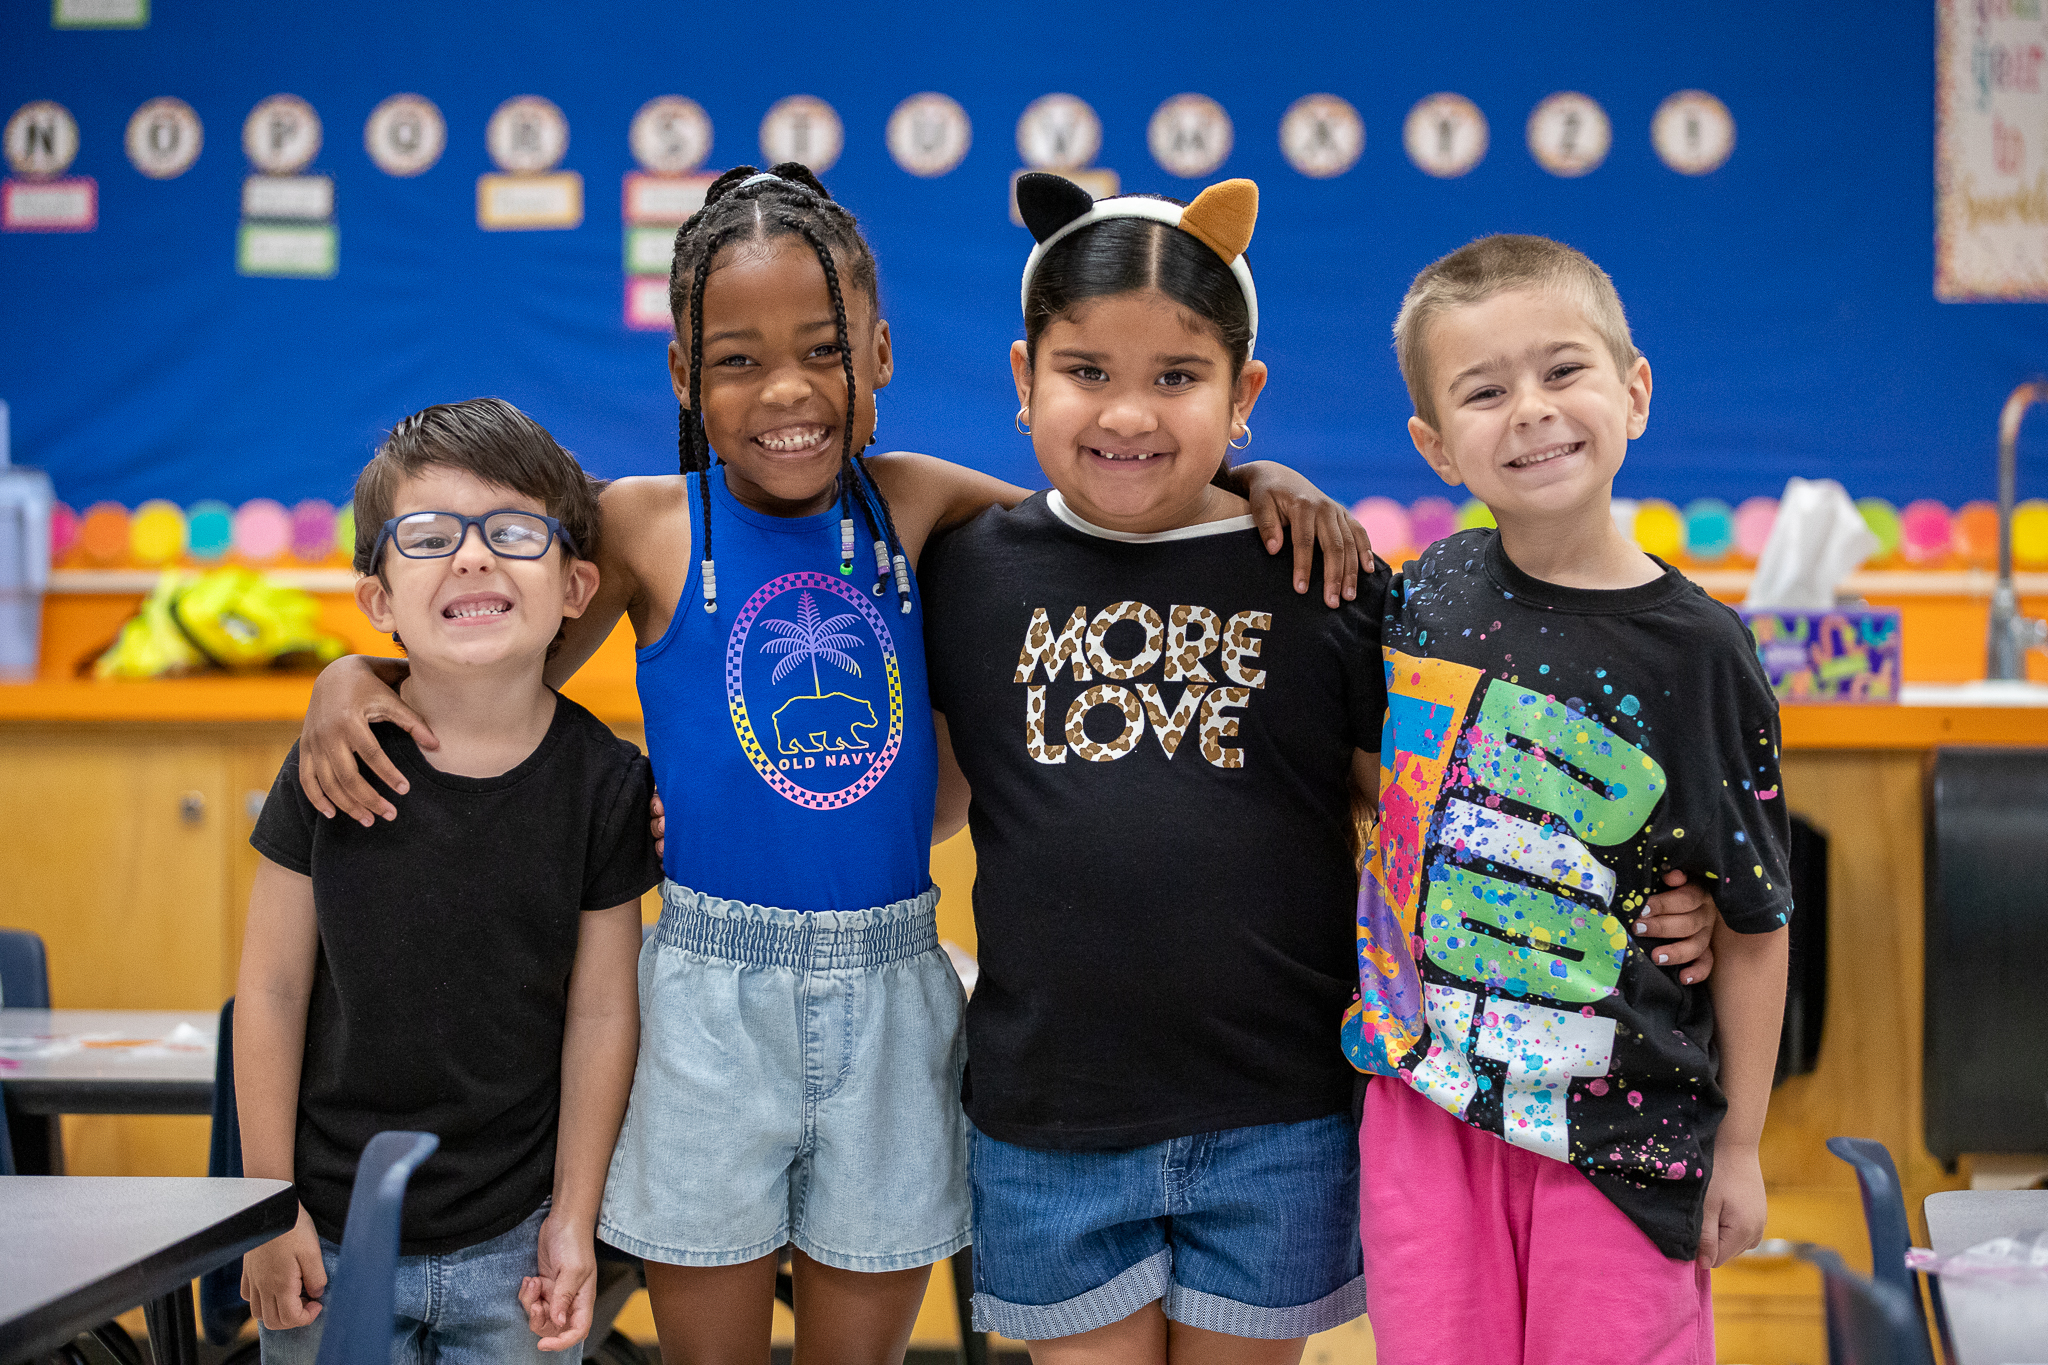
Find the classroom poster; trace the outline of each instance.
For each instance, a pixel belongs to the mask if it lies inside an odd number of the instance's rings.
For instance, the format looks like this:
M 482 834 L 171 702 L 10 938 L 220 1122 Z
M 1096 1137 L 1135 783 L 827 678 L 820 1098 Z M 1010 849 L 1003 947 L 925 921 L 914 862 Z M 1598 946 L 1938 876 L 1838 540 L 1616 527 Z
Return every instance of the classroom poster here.
M 1936 258 L 1935 294 L 1944 301 L 2048 299 L 2048 96 L 2043 84 L 2048 75 L 2048 18 L 2042 0 L 1937 0 Z

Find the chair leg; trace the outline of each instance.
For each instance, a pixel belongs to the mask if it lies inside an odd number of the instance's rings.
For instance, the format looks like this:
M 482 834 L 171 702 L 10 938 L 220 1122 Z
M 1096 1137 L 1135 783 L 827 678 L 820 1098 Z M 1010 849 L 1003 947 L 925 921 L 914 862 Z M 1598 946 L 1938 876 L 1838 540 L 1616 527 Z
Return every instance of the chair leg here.
M 972 1329 L 973 1276 L 971 1247 L 963 1248 L 952 1256 L 950 1263 L 961 1342 L 961 1359 L 965 1365 L 987 1365 L 989 1357 L 986 1334 Z
M 146 1303 L 145 1312 L 152 1357 L 156 1365 L 198 1365 L 196 1322 L 190 1284 L 178 1286 L 172 1293 Z

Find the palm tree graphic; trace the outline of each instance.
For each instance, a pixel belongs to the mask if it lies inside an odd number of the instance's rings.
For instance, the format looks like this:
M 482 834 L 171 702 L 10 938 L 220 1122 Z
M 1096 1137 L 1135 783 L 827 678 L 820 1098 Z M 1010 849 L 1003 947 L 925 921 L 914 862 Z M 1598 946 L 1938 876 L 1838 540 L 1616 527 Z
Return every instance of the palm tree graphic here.
M 761 622 L 764 629 L 774 633 L 778 638 L 765 641 L 761 647 L 763 652 L 784 656 L 771 672 L 771 683 L 778 683 L 801 662 L 809 661 L 813 670 L 814 697 L 824 697 L 817 670 L 817 659 L 822 658 L 857 677 L 862 676 L 858 663 L 844 651 L 862 645 L 861 638 L 843 632 L 844 627 L 854 624 L 858 618 L 853 614 L 841 614 L 822 620 L 812 594 L 806 590 L 800 594 L 797 621 L 770 619 Z

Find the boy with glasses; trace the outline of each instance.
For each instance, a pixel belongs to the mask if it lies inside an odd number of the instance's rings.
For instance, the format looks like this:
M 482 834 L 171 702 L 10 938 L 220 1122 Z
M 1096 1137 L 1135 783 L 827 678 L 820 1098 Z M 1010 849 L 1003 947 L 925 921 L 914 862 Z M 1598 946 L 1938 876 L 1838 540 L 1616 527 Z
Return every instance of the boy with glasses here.
M 369 1137 L 390 1128 L 436 1132 L 442 1143 L 411 1180 L 404 1215 L 393 1353 L 454 1364 L 578 1358 L 595 1297 L 594 1222 L 636 1064 L 639 897 L 661 879 L 646 815 L 653 785 L 647 760 L 589 713 L 546 687 L 541 673 L 567 618 L 580 615 L 596 590 L 597 493 L 573 458 L 530 418 L 497 399 L 431 407 L 402 421 L 356 482 L 357 604 L 410 655 L 400 696 L 433 730 L 418 742 L 394 723 L 373 728 L 404 779 L 384 790 L 407 818 L 389 822 L 322 819 L 300 790 L 294 745 L 251 837 L 262 858 L 252 891 L 234 1021 L 240 1123 L 247 1175 L 297 1181 L 301 1208 L 296 1228 L 245 1257 L 243 1290 L 260 1320 L 266 1365 L 314 1361 L 322 1325 L 319 1299 L 334 1270 L 356 1164 Z

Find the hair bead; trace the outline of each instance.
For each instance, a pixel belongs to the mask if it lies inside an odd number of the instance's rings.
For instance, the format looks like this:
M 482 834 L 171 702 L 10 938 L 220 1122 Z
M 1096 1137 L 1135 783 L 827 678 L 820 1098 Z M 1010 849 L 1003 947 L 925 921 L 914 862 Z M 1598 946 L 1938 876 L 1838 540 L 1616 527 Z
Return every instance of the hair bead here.
M 715 561 L 708 557 L 701 561 L 702 587 L 705 611 L 709 614 L 716 614 L 717 602 Z
M 909 574 L 906 558 L 902 552 L 898 551 L 893 558 L 895 581 L 900 600 L 900 610 L 902 614 L 910 614 L 912 607 Z

